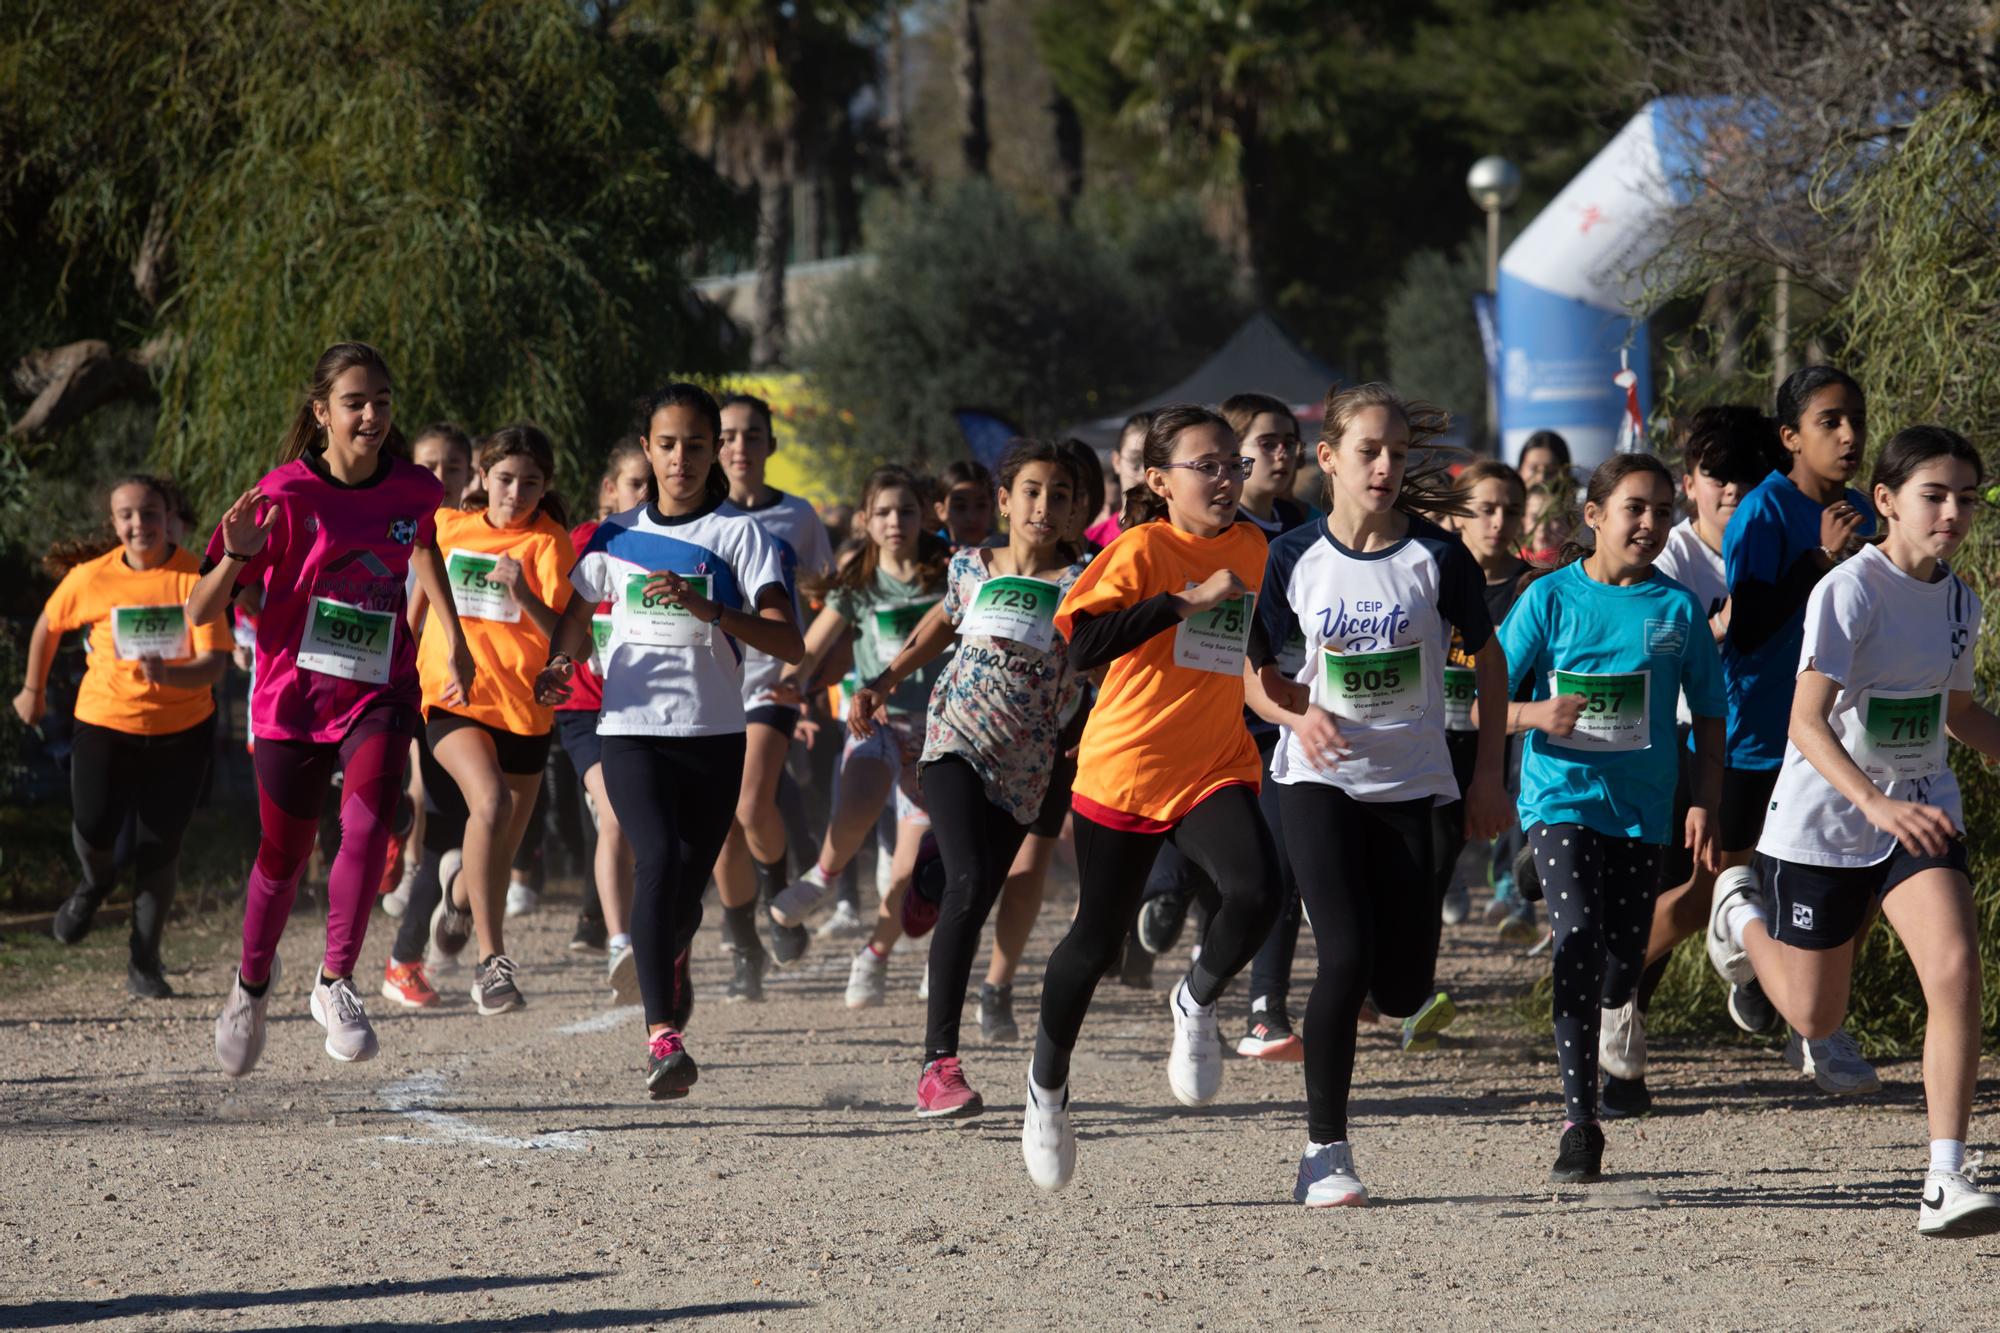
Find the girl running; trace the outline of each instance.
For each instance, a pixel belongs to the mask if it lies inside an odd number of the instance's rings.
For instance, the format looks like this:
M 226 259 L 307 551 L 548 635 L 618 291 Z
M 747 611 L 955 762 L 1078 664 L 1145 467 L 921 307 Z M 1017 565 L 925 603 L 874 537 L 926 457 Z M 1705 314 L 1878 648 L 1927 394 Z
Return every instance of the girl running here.
M 1751 406 L 1717 406 L 1700 409 L 1689 422 L 1683 445 L 1682 498 L 1695 512 L 1672 528 L 1654 568 L 1688 588 L 1706 613 L 1709 636 L 1720 645 L 1730 620 L 1728 590 L 1722 552 L 1725 532 L 1744 495 L 1765 478 L 1783 457 L 1775 423 Z M 1648 943 L 1637 982 L 1616 958 L 1606 967 L 1606 1002 L 1600 1029 L 1600 1066 L 1603 1072 L 1602 1111 L 1606 1118 L 1643 1114 L 1651 1108 L 1647 1085 L 1644 1016 L 1676 944 L 1700 932 L 1707 919 L 1713 875 L 1695 864 L 1685 847 L 1668 847 L 1662 889 L 1655 903 Z M 1680 777 L 1675 796 L 1675 826 L 1683 823 L 1694 783 L 1693 753 L 1687 741 L 1693 717 L 1683 696 L 1678 707 Z
M 408 617 L 422 629 L 418 660 L 427 717 L 426 744 L 462 795 L 468 812 L 458 874 L 433 913 L 433 935 L 443 949 L 463 926 L 449 918 L 468 910 L 479 950 L 470 993 L 478 1012 L 489 1017 L 525 1006 L 503 938 L 511 864 L 536 804 L 553 730 L 553 710 L 534 699 L 534 678 L 547 658 L 549 637 L 570 597 L 564 574 L 574 560 L 561 501 L 550 489 L 556 465 L 548 436 L 532 424 L 507 425 L 480 442 L 475 459 L 481 488 L 468 495 L 466 509 L 441 508 L 434 518 L 456 612 L 472 651 L 481 686 L 472 697 L 448 703 L 450 672 L 446 634 L 439 622 L 424 623 L 427 599 L 421 586 L 412 599 Z
M 1076 770 L 1075 752 L 1085 726 L 1093 693 L 1089 683 L 1079 679 L 1079 687 L 1062 709 L 1049 778 L 1042 802 L 1010 867 L 995 910 L 993 952 L 979 998 L 978 1019 L 982 1039 L 989 1043 L 1011 1042 L 1019 1039 L 1019 1027 L 1013 1011 L 1013 984 L 1044 899 L 1047 875 L 1067 818 Z M 1078 490 L 1071 502 L 1066 541 L 1087 559 L 1096 553 L 1084 533 L 1104 504 L 1105 478 L 1095 451 L 1078 439 L 1068 439 L 1058 446 L 1078 479 Z
M 1712 815 L 1719 790 L 1723 700 L 1720 666 L 1705 610 L 1687 589 L 1653 569 L 1673 524 L 1674 483 L 1664 464 L 1649 454 L 1618 454 L 1595 470 L 1587 487 L 1583 518 L 1596 537 L 1589 555 L 1572 542 L 1559 569 L 1531 583 L 1499 629 L 1508 669 L 1507 692 L 1481 690 L 1482 699 L 1517 698 L 1531 685 L 1531 701 L 1507 706 L 1510 731 L 1537 730 L 1525 743 L 1518 808 L 1553 927 L 1554 1026 L 1567 1114 L 1551 1182 L 1599 1180 L 1605 1139 L 1597 1120 L 1599 1023 L 1607 955 L 1634 977 L 1645 946 L 1666 847 L 1680 832 L 1697 865 L 1714 866 Z M 1681 831 L 1671 826 L 1679 765 L 1674 718 L 1683 692 L 1693 716 L 1697 777 Z
M 639 1000 L 638 981 L 630 928 L 633 903 L 634 852 L 605 788 L 598 723 L 603 702 L 602 671 L 615 620 L 612 600 L 599 602 L 591 617 L 591 650 L 585 660 L 573 662 L 570 694 L 555 706 L 555 731 L 581 781 L 592 824 L 592 877 L 605 933 L 606 975 L 614 1001 L 623 1004 Z M 641 436 L 623 438 L 611 448 L 599 489 L 599 517 L 580 524 L 569 533 L 574 551 L 586 550 L 604 517 L 633 510 L 653 498 L 653 474 Z
M 127 976 L 128 994 L 160 1000 L 175 994 L 162 973 L 161 940 L 175 889 L 180 843 L 206 781 L 213 745 L 215 707 L 212 688 L 225 672 L 232 646 L 229 629 L 220 624 L 190 626 L 183 607 L 201 572 L 195 556 L 169 538 L 174 488 L 164 479 L 137 473 L 113 483 L 107 496 L 112 539 L 58 548 L 47 563 L 63 567 L 63 577 L 32 628 L 23 687 L 13 699 L 15 713 L 26 726 L 39 726 L 46 711 L 46 684 L 61 635 L 89 627 L 87 666 L 75 703 L 71 754 L 72 840 L 82 872 L 80 883 L 55 913 L 52 932 L 65 945 L 80 941 L 115 884 L 121 831 L 131 822 L 137 836 L 131 848 L 135 878 Z
M 444 494 L 435 476 L 411 463 L 393 423 L 392 381 L 382 354 L 364 343 L 339 343 L 323 352 L 282 449 L 283 462 L 231 505 L 209 543 L 205 573 L 188 596 L 187 617 L 194 626 L 215 623 L 239 588 L 261 589 L 252 716 L 262 838 L 246 892 L 242 957 L 216 1028 L 217 1060 L 232 1077 L 249 1073 L 262 1053 L 277 947 L 315 840 L 319 813 L 336 767 L 345 771 L 340 800 L 341 843 L 328 876 L 327 949 L 310 991 L 309 1010 L 326 1032 L 325 1050 L 340 1062 L 371 1059 L 378 1043 L 352 979 L 385 857 L 421 696 L 414 651 L 403 619 L 407 570 L 434 603 L 451 662 L 442 698 L 461 705 L 471 697 L 474 663 L 448 592 L 433 519 Z
M 1260 773 L 1256 747 L 1242 721 L 1246 654 L 1268 659 L 1253 610 L 1268 547 L 1260 530 L 1237 519 L 1242 479 L 1251 469 L 1227 420 L 1203 408 L 1184 406 L 1158 412 L 1145 438 L 1143 484 L 1128 491 L 1122 535 L 1075 580 L 1056 617 L 1074 671 L 1105 669 L 1104 683 L 1083 734 L 1072 805 L 1080 884 L 1078 915 L 1047 963 L 1022 1136 L 1029 1177 L 1043 1189 L 1060 1189 L 1074 1173 L 1076 1146 L 1067 1090 L 1071 1054 L 1097 983 L 1117 957 L 1154 857 L 1171 840 L 1211 877 L 1222 899 L 1200 958 L 1168 997 L 1174 1032 L 1167 1077 L 1175 1099 L 1193 1107 L 1211 1102 L 1221 1087 L 1222 1067 L 1214 1004 L 1226 982 L 1246 965 L 1268 934 L 1280 895 L 1275 847 L 1255 803 Z
M 1078 688 L 1067 662 L 1068 644 L 1053 631 L 1057 607 L 1084 567 L 1066 540 L 1077 487 L 1072 464 L 1055 445 L 1016 439 L 1001 462 L 999 510 L 1008 523 L 1007 547 L 969 547 L 952 558 L 946 594 L 878 676 L 865 682 L 849 706 L 849 730 L 865 741 L 886 716 L 886 701 L 907 674 L 934 661 L 955 638 L 963 639 L 932 692 L 919 774 L 946 877 L 930 951 L 930 982 L 924 1060 L 917 1087 L 917 1115 L 925 1117 L 971 1116 L 983 1110 L 983 1098 L 968 1085 L 958 1059 L 960 1016 L 980 936 L 1030 824 L 1038 817 L 1049 780 L 1064 708 Z
M 1527 503 L 1526 483 L 1514 469 L 1496 460 L 1479 458 L 1467 466 L 1457 477 L 1457 489 L 1467 511 L 1451 524 L 1482 573 L 1484 598 L 1493 624 L 1498 627 L 1511 607 L 1530 566 L 1517 555 Z M 1461 792 L 1470 784 L 1477 752 L 1478 726 L 1472 721 L 1471 704 L 1477 690 L 1474 659 L 1455 637 L 1445 674 L 1447 745 Z M 1466 887 L 1456 879 L 1457 862 L 1466 842 L 1461 811 L 1440 806 L 1437 811 L 1437 864 L 1444 904 L 1443 924 L 1462 922 L 1469 912 Z M 1496 877 L 1494 897 L 1488 905 L 1487 924 L 1498 926 L 1502 942 L 1527 945 L 1539 937 L 1534 903 L 1512 890 L 1511 881 Z M 1501 843 L 1518 836 L 1512 818 Z
M 1835 367 L 1815 364 L 1793 373 L 1778 389 L 1775 412 L 1781 446 L 1789 456 L 1788 471 L 1771 473 L 1744 498 L 1725 533 L 1724 562 L 1732 613 L 1721 651 L 1728 700 L 1727 751 L 1718 838 L 1724 866 L 1719 887 L 1755 893 L 1756 873 L 1750 864 L 1784 753 L 1803 634 L 1805 604 L 1813 587 L 1875 529 L 1867 498 L 1847 484 L 1862 465 L 1866 438 L 1865 402 L 1860 385 Z M 1811 1042 L 1792 1034 L 1784 1053 L 1786 1061 L 1828 1093 L 1851 1094 L 1878 1091 L 1879 1077 L 1843 1028 Z M 1731 989 L 1728 1006 L 1732 1018 L 1747 1031 L 1763 1031 L 1777 1018 L 1757 984 Z
M 1984 462 L 1965 438 L 1941 426 L 1916 426 L 1900 432 L 1883 451 L 1873 474 L 1873 505 L 1887 523 L 1884 539 L 1841 562 L 1809 595 L 1788 741 L 1756 853 L 1763 895 L 1718 880 L 1711 913 L 1709 956 L 1726 981 L 1740 986 L 1754 972 L 1780 1013 L 1810 1042 L 1836 1032 L 1849 1004 L 1853 955 L 1866 918 L 1878 909 L 1896 931 L 1916 971 L 1927 1010 L 1923 1072 L 1931 1143 L 1918 1220 L 1919 1233 L 1942 1238 L 2000 1231 L 2000 1197 L 1979 1191 L 1965 1145 L 1978 1069 L 1981 1034 L 1978 928 L 1969 880 L 1959 788 L 1947 759 L 1947 734 L 1991 760 L 2000 757 L 2000 721 L 1974 699 L 1974 651 L 1983 616 L 1980 601 L 1946 563 L 1963 543 L 1979 505 Z
M 1460 541 L 1414 511 L 1452 512 L 1459 502 L 1439 470 L 1409 473 L 1407 455 L 1449 425 L 1443 412 L 1404 401 L 1384 384 L 1366 384 L 1328 393 L 1317 460 L 1326 480 L 1329 518 L 1281 537 L 1270 549 L 1260 613 L 1268 645 L 1303 639 L 1303 661 L 1273 689 L 1251 687 L 1252 705 L 1284 729 L 1270 760 L 1295 877 L 1318 943 L 1318 970 L 1307 1012 L 1305 1050 L 1309 1142 L 1298 1168 L 1293 1198 L 1312 1207 L 1366 1203 L 1346 1130 L 1358 1014 L 1365 999 L 1405 1022 L 1405 1047 L 1428 1048 L 1455 1011 L 1434 985 L 1440 926 L 1433 808 L 1461 801 L 1447 744 L 1444 669 L 1454 634 L 1487 698 L 1503 697 L 1506 666 L 1484 597 L 1481 572 Z M 1506 823 L 1504 716 L 1496 714 L 1481 724 L 1473 775 L 1464 793 L 1460 836 L 1491 837 Z
M 782 966 L 797 960 L 808 944 L 803 927 L 782 928 L 768 921 L 768 905 L 787 884 L 788 836 L 776 802 L 801 709 L 773 696 L 785 664 L 752 648 L 745 655 L 743 685 L 747 724 L 744 777 L 733 823 L 715 872 L 734 969 L 728 999 L 761 1002 L 767 955 L 758 935 L 758 902 L 764 902 L 773 952 Z M 756 521 L 777 544 L 798 623 L 804 623 L 797 587 L 800 577 L 822 580 L 832 571 L 833 559 L 824 524 L 807 501 L 769 486 L 765 478 L 768 461 L 775 448 L 770 409 L 761 398 L 734 393 L 721 400 L 721 465 L 730 485 L 730 504 Z
M 940 667 L 933 662 L 905 675 L 885 700 L 883 719 L 866 738 L 850 734 L 837 771 L 835 804 L 815 867 L 773 899 L 768 915 L 782 928 L 794 928 L 830 894 L 894 792 L 897 823 L 889 891 L 883 898 L 872 936 L 852 960 L 846 998 L 848 1008 L 874 1007 L 884 1003 L 888 955 L 901 933 L 901 902 L 914 874 L 923 837 L 929 827 L 915 773 L 922 742 L 919 727 Z M 862 502 L 869 542 L 834 575 L 822 610 L 806 636 L 804 656 L 781 676 L 778 698 L 792 702 L 852 627 L 855 675 L 861 682 L 878 678 L 921 621 L 945 594 L 949 549 L 922 525 L 925 485 L 905 469 L 888 465 L 873 471 L 864 485 Z
M 551 705 L 570 696 L 576 661 L 591 651 L 594 607 L 613 602 L 611 636 L 603 649 L 603 706 L 599 719 L 604 787 L 637 855 L 631 932 L 648 1037 L 648 1089 L 655 1100 L 684 1097 L 699 1077 L 682 1035 L 693 1002 L 684 959 L 702 916 L 701 895 L 727 831 L 743 778 L 745 716 L 740 689 L 745 645 L 792 662 L 802 650 L 779 550 L 756 522 L 726 505 L 728 482 L 716 459 L 721 411 L 704 389 L 677 381 L 642 400 L 636 424 L 654 473 L 656 501 L 603 520 L 570 573 L 575 593 L 550 637 L 553 651 L 535 686 L 538 700 Z

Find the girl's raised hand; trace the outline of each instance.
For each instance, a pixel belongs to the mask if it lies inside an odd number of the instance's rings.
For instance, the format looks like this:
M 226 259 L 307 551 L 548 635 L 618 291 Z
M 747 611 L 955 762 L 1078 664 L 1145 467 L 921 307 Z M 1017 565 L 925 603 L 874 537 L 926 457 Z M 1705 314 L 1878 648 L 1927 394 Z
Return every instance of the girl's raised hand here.
M 537 702 L 546 707 L 564 702 L 570 697 L 573 687 L 574 662 L 566 657 L 561 660 L 551 662 L 538 674 L 534 683 L 534 696 Z
M 1223 569 L 1215 572 L 1197 586 L 1185 590 L 1176 596 L 1183 607 L 1183 617 L 1200 613 L 1241 595 L 1247 590 L 1233 570 Z
M 680 575 L 671 571 L 663 571 L 653 575 L 643 587 L 643 596 L 652 601 L 664 601 L 681 607 L 698 620 L 712 622 L 717 619 L 717 604 L 695 592 L 691 584 Z
M 1569 737 L 1573 734 L 1588 698 L 1581 694 L 1560 694 L 1543 701 L 1544 706 L 1540 720 L 1533 723 L 1536 728 L 1554 737 Z
M 236 500 L 224 514 L 221 525 L 225 550 L 243 556 L 255 555 L 265 547 L 277 516 L 277 507 L 269 503 L 258 488 L 253 486 Z M 264 505 L 260 518 L 259 505 Z
M 485 576 L 488 582 L 500 585 L 512 592 L 517 589 L 522 573 L 522 567 L 518 560 L 510 556 L 502 555 L 497 558 L 493 570 Z

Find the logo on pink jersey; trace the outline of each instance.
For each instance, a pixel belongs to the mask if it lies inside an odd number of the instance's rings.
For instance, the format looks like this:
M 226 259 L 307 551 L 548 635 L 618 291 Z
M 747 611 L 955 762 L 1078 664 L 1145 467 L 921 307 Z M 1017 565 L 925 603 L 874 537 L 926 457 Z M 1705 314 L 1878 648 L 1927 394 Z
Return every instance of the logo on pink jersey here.
M 400 545 L 412 545 L 418 530 L 418 520 L 413 518 L 392 520 L 388 529 L 388 540 Z

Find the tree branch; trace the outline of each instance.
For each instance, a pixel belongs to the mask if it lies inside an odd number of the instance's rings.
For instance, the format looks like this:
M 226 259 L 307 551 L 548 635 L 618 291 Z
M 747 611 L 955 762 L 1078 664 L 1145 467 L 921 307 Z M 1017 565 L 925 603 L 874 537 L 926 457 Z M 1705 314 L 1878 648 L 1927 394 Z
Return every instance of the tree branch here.
M 105 340 L 87 339 L 60 347 L 30 351 L 17 362 L 11 376 L 16 390 L 34 400 L 8 431 L 8 438 L 26 443 L 42 443 L 59 435 L 70 425 L 97 408 L 114 401 L 151 396 L 153 389 L 150 369 L 164 350 L 164 341 L 157 338 L 132 351 L 118 352 Z

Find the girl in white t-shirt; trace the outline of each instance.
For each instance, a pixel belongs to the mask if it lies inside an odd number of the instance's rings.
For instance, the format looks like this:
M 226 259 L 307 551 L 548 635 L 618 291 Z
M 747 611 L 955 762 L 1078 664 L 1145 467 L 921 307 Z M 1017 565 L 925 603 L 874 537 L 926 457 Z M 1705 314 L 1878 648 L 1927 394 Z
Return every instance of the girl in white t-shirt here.
M 1786 751 L 1756 852 L 1762 895 L 1754 896 L 1733 878 L 1717 884 L 1708 933 L 1709 957 L 1726 980 L 1741 985 L 1754 974 L 1779 1012 L 1808 1040 L 1823 1039 L 1841 1023 L 1850 998 L 1856 937 L 1874 903 L 1900 938 L 1915 968 L 1928 1009 L 1923 1072 L 1932 1152 L 1918 1219 L 1921 1234 L 1952 1237 L 2000 1231 L 2000 1197 L 1979 1191 L 1964 1147 L 1981 1048 L 1980 963 L 1958 785 L 1947 762 L 1946 734 L 1990 757 L 2000 757 L 2000 721 L 1974 699 L 1973 658 L 1981 617 L 1980 602 L 1945 562 L 1962 544 L 1979 501 L 1983 461 L 1964 437 L 1940 426 L 1917 426 L 1897 434 L 1877 462 L 1871 495 L 1887 536 L 1837 565 L 1810 594 Z

